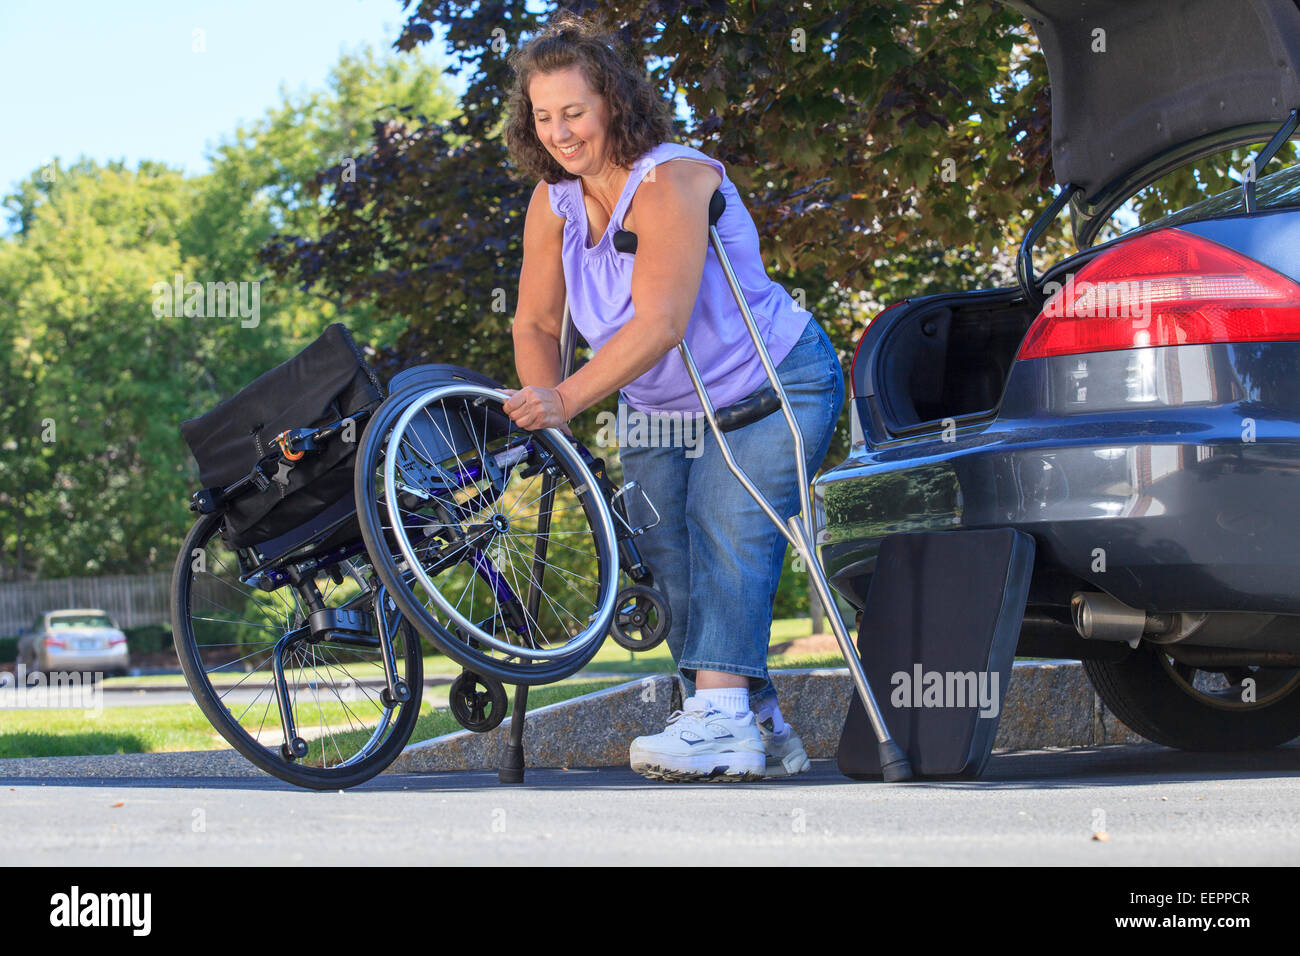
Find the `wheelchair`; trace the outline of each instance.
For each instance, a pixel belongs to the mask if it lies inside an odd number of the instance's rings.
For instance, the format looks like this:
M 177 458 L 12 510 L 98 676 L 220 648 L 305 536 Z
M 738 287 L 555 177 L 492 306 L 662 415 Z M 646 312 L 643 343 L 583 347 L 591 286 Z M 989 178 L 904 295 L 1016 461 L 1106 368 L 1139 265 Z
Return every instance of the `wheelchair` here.
M 646 650 L 663 640 L 671 623 L 669 610 L 632 540 L 658 521 L 654 506 L 635 483 L 616 488 L 604 466 L 581 442 L 557 429 L 522 430 L 503 412 L 503 387 L 486 376 L 447 364 L 405 369 L 383 389 L 344 326 L 332 325 L 317 341 L 216 408 L 181 425 L 206 487 L 192 495 L 190 507 L 199 517 L 182 544 L 173 575 L 172 622 L 179 662 L 197 703 L 221 737 L 257 767 L 294 785 L 317 789 L 350 788 L 374 776 L 396 759 L 414 732 L 422 701 L 426 645 L 463 668 L 450 689 L 451 711 L 464 728 L 481 732 L 497 728 L 509 709 L 505 685 L 515 685 L 515 713 L 502 781 L 522 780 L 522 737 L 528 688 L 569 678 L 592 660 L 608 634 L 629 650 Z M 646 522 L 634 525 L 629 510 L 640 510 Z

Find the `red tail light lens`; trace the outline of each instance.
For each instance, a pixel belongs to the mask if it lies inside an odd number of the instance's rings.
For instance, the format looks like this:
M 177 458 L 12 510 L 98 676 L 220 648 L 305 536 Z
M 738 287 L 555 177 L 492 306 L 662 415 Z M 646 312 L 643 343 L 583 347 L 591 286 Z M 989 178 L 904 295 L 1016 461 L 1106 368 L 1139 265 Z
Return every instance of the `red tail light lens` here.
M 1171 228 L 1130 239 L 1095 257 L 1048 299 L 1022 344 L 1017 360 L 1052 356 L 1169 345 L 1292 340 L 1300 339 L 1300 284 L 1235 251 L 1191 233 Z
M 44 643 L 46 647 L 62 648 L 66 648 L 66 643 L 63 639 L 50 636 L 44 638 Z

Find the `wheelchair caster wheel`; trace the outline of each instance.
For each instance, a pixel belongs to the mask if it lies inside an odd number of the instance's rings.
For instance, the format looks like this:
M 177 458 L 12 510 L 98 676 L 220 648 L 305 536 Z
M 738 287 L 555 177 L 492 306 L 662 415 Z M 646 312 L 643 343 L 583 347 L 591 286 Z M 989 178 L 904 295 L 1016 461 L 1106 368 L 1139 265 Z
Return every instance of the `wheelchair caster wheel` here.
M 507 696 L 503 683 L 491 678 L 486 678 L 469 671 L 463 671 L 452 683 L 449 693 L 450 708 L 457 721 L 466 729 L 478 733 L 488 732 L 500 725 L 506 715 L 508 704 Z
M 395 686 L 396 694 L 391 693 L 387 687 L 381 688 L 380 700 L 384 707 L 390 709 L 407 702 L 411 699 L 411 693 L 409 687 L 402 681 L 398 681 Z
M 664 640 L 671 625 L 671 612 L 664 597 L 656 590 L 640 585 L 632 585 L 620 591 L 616 597 L 615 613 L 610 626 L 610 634 L 618 645 L 630 651 L 644 651 L 654 647 Z
M 281 753 L 286 761 L 290 761 L 303 758 L 307 755 L 309 747 L 306 741 L 299 737 L 295 737 L 290 744 L 281 744 Z

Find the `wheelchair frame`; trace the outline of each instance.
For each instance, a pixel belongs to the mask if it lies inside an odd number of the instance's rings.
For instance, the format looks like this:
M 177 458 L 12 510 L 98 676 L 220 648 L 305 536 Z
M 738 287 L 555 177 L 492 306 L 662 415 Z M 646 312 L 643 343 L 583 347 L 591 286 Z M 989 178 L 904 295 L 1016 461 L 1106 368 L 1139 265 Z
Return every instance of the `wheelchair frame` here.
M 652 590 L 653 579 L 631 540 L 651 525 L 632 526 L 624 501 L 635 485 L 616 488 L 606 474 L 604 463 L 580 442 L 553 429 L 543 430 L 551 451 L 538 444 L 539 431 L 515 430 L 512 423 L 506 446 L 487 457 L 486 446 L 478 448 L 479 460 L 461 468 L 451 435 L 444 438 L 458 463 L 453 472 L 436 465 L 451 458 L 428 456 L 442 481 L 423 497 L 438 497 L 444 511 L 466 521 L 454 495 L 483 481 L 494 490 L 487 507 L 494 507 L 514 469 L 536 459 L 543 483 L 527 596 L 516 591 L 477 542 L 491 535 L 477 532 L 428 569 L 410 549 L 406 530 L 420 525 L 399 507 L 404 533 L 396 536 L 407 566 L 447 615 L 458 617 L 426 575 L 463 564 L 491 588 L 502 608 L 516 608 L 512 616 L 501 614 L 500 628 L 512 630 L 521 643 L 501 646 L 514 658 L 545 663 L 535 678 L 517 680 L 516 714 L 500 776 L 503 782 L 519 782 L 523 776 L 522 740 L 529 684 L 560 681 L 585 664 L 611 630 L 625 647 L 631 639 L 619 623 L 652 631 L 649 646 L 659 642 L 670 624 L 667 603 Z M 454 641 L 420 626 L 402 580 L 384 582 L 379 560 L 366 543 L 367 531 L 360 499 L 354 494 L 345 496 L 303 524 L 275 538 L 247 547 L 231 547 L 238 559 L 240 585 L 270 592 L 290 587 L 305 611 L 300 625 L 285 629 L 270 652 L 273 689 L 284 743 L 281 747 L 282 766 L 246 751 L 247 744 L 222 728 L 225 722 L 203 708 L 219 731 L 239 750 L 264 769 L 300 785 L 317 786 L 291 771 L 294 762 L 308 755 L 309 747 L 296 726 L 286 673 L 286 659 L 301 645 L 325 642 L 377 650 L 384 671 L 383 703 L 387 709 L 371 743 L 378 739 L 397 705 L 419 708 L 422 685 L 411 686 L 397 672 L 393 641 L 404 620 L 456 660 Z M 593 487 L 597 492 L 592 534 L 606 534 L 602 547 L 614 579 L 600 590 L 607 595 L 591 619 L 609 621 L 569 652 L 529 649 L 530 623 L 538 621 L 556 475 L 556 450 L 569 459 L 568 472 L 582 476 L 575 495 Z M 244 493 L 264 489 L 284 462 L 296 462 L 342 434 L 346 425 L 369 417 L 371 425 L 387 413 L 381 407 L 314 429 L 297 429 L 282 433 L 248 475 L 223 488 L 196 491 L 189 506 L 194 513 L 219 519 L 226 503 Z M 502 679 L 478 673 L 462 660 L 465 670 L 453 685 L 453 712 L 465 728 L 482 732 L 499 725 L 507 708 Z M 384 402 L 400 405 L 399 419 L 386 440 L 391 445 L 416 413 L 454 397 L 477 396 L 475 404 L 506 399 L 496 388 L 442 381 L 412 384 L 391 393 Z M 328 573 L 339 583 L 340 567 L 363 554 L 375 571 L 363 596 L 374 620 L 353 606 L 327 607 L 314 579 Z M 211 688 L 208 671 L 189 673 L 198 664 L 183 668 L 202 707 Z M 491 635 L 469 624 L 470 635 L 456 634 L 472 646 L 496 643 L 497 621 L 490 618 Z M 399 455 L 385 457 L 385 501 L 398 501 L 393 466 Z M 173 628 L 189 642 L 192 635 L 184 630 L 182 588 L 178 582 Z M 191 549 L 189 538 L 176 565 L 179 583 Z M 352 462 L 354 473 L 372 466 L 359 450 Z M 635 584 L 615 594 L 620 570 Z M 645 628 L 656 609 L 659 615 L 655 629 Z M 625 592 L 633 606 L 622 610 Z M 396 606 L 396 616 L 390 620 L 386 609 Z M 647 612 L 642 602 L 659 602 Z M 345 767 L 365 753 L 339 764 Z

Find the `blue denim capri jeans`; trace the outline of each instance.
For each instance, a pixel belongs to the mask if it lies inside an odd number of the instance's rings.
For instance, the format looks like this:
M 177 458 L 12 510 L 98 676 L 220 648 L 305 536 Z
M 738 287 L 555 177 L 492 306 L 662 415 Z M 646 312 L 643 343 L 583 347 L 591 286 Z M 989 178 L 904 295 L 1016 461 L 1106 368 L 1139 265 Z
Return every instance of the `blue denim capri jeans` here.
M 660 514 L 660 523 L 636 539 L 642 558 L 669 604 L 673 621 L 666 640 L 689 697 L 695 693 L 695 672 L 702 669 L 749 676 L 752 708 L 776 698 L 766 666 L 775 599 L 788 542 L 728 469 L 718 444 L 702 415 L 683 428 L 681 412 L 671 424 L 668 414 L 642 416 L 646 428 L 620 428 L 620 453 L 625 479 L 638 481 Z M 778 512 L 786 518 L 799 513 L 798 479 L 809 481 L 826 456 L 845 398 L 843 372 L 830 340 L 815 318 L 810 318 L 806 329 L 776 369 L 802 432 L 805 449 L 805 475 L 796 476 L 793 438 L 780 410 L 725 436 L 735 460 Z M 672 425 L 678 426 L 681 441 L 663 442 Z M 631 519 L 643 522 L 647 517 L 634 503 Z M 620 406 L 620 420 L 639 413 Z

